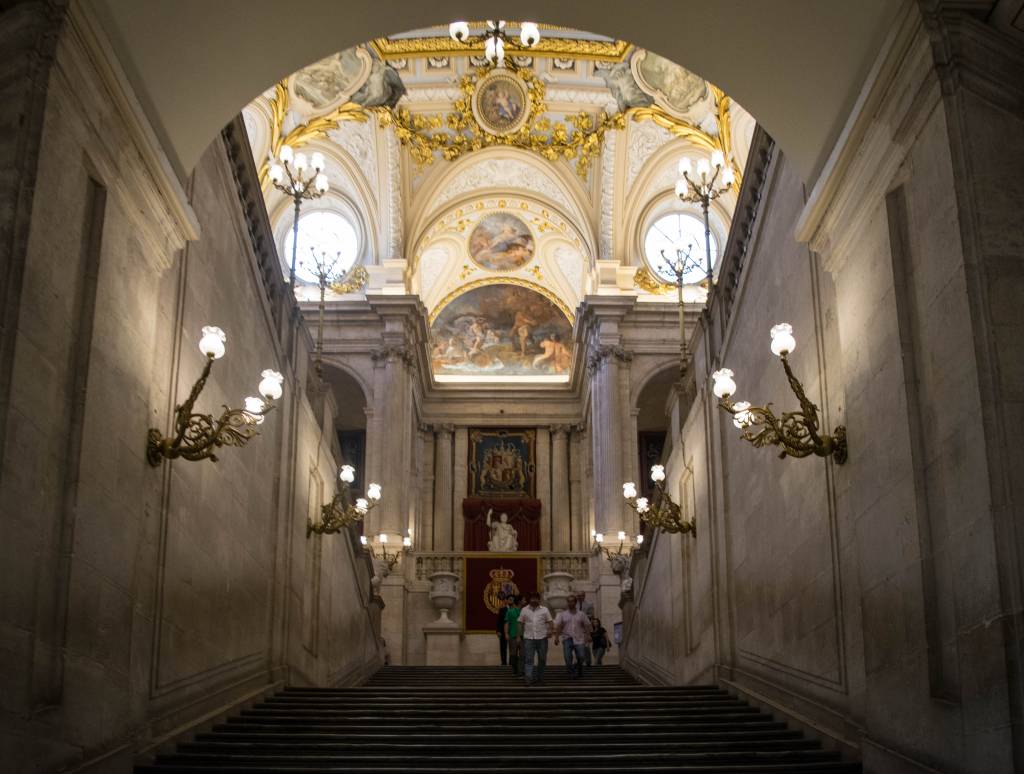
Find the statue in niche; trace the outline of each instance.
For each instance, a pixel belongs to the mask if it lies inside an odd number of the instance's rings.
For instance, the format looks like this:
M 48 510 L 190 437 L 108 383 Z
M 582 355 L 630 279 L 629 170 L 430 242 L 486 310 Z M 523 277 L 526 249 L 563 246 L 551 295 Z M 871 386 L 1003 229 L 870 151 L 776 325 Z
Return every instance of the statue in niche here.
M 508 522 L 508 515 L 504 512 L 500 514 L 498 520 L 492 521 L 493 509 L 489 509 L 486 516 L 486 522 L 490 532 L 490 538 L 488 542 L 488 550 L 494 552 L 513 552 L 518 550 L 517 530 Z

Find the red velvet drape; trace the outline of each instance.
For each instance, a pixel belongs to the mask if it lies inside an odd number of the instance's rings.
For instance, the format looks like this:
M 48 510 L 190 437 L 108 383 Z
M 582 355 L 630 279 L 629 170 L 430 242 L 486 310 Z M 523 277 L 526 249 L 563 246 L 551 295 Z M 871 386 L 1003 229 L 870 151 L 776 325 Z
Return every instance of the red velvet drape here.
M 531 498 L 466 498 L 463 502 L 464 530 L 464 551 L 486 551 L 489 538 L 489 530 L 486 523 L 486 515 L 489 509 L 493 510 L 492 519 L 498 519 L 501 513 L 507 513 L 509 523 L 517 530 L 518 551 L 540 551 L 540 533 L 541 501 Z

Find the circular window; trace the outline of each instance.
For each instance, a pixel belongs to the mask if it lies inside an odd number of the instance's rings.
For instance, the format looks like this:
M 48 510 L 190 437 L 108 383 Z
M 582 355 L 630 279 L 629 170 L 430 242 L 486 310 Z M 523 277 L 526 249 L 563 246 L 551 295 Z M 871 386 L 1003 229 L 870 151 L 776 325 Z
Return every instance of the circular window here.
M 677 280 L 668 262 L 675 262 L 679 251 L 689 254 L 684 275 L 684 283 L 688 284 L 700 282 L 707 276 L 707 258 L 705 248 L 704 223 L 695 216 L 680 212 L 675 212 L 660 217 L 649 227 L 645 236 L 644 249 L 646 261 L 660 280 L 674 284 Z M 717 263 L 718 245 L 713 232 L 710 236 L 711 260 L 712 267 Z
M 318 257 L 324 252 L 330 261 L 337 256 L 337 272 L 342 273 L 347 272 L 355 262 L 359 251 L 359 239 L 356 229 L 349 219 L 335 211 L 317 210 L 301 216 L 299 222 L 296 274 L 300 280 L 311 283 L 317 283 L 318 279 L 310 270 L 314 250 Z M 290 267 L 293 242 L 293 230 L 289 227 L 284 242 L 284 259 L 286 267 Z

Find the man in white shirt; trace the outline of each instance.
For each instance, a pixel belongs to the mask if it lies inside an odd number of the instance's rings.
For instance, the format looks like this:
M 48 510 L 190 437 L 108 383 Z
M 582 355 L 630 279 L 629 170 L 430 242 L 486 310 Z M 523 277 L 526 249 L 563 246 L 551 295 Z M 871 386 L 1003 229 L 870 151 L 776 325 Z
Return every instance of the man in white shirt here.
M 524 677 L 527 685 L 538 684 L 542 681 L 547 656 L 548 640 L 552 633 L 552 617 L 547 607 L 540 605 L 540 595 L 533 591 L 529 596 L 529 604 L 521 610 L 518 621 L 523 636 L 524 664 Z M 535 657 L 537 660 L 536 671 L 534 663 Z
M 583 665 L 586 651 L 590 638 L 590 624 L 588 616 L 582 611 L 577 608 L 577 598 L 571 594 L 567 599 L 568 608 L 559 612 L 554 621 L 555 629 L 555 645 L 559 645 L 559 639 L 563 639 L 563 654 L 570 679 L 583 676 Z

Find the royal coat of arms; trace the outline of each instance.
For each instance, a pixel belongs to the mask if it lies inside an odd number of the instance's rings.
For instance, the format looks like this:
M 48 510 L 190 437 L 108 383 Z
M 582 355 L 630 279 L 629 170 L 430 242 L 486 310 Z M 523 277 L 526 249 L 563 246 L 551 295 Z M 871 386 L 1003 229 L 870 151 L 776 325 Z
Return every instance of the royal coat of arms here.
M 471 495 L 496 497 L 521 497 L 533 495 L 535 465 L 533 460 L 535 431 L 531 430 L 518 431 L 508 430 L 473 430 L 470 435 Z
M 490 570 L 489 575 L 492 581 L 484 588 L 483 600 L 488 610 L 496 614 L 500 606 L 501 601 L 511 596 L 519 594 L 519 589 L 513 579 L 515 574 L 513 570 L 502 567 Z

